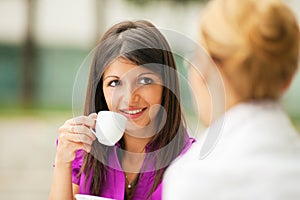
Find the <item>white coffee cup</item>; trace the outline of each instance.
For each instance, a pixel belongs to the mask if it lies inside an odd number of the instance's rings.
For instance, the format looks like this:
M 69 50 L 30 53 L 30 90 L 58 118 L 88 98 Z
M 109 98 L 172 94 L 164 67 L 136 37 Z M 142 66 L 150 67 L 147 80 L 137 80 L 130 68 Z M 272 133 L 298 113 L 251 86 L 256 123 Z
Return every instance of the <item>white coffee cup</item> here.
M 94 132 L 99 142 L 103 144 L 108 146 L 112 146 L 114 145 L 120 140 L 124 133 L 127 121 L 126 117 L 118 113 L 110 111 L 100 111 L 97 118 L 95 128 L 96 131 Z
M 75 196 L 76 200 L 113 200 L 110 198 L 100 197 L 96 196 L 81 194 L 75 194 Z

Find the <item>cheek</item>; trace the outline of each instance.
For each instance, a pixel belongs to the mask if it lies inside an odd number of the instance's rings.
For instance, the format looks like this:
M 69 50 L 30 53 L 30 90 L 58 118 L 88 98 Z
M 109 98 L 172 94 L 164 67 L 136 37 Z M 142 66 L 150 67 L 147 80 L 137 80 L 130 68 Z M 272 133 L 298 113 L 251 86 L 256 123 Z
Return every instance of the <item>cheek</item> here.
M 161 104 L 162 97 L 162 93 L 163 89 L 161 85 L 157 85 L 153 86 L 143 90 L 141 94 L 141 95 L 146 102 L 150 105 Z
M 191 70 L 189 74 L 189 79 L 191 84 L 193 96 L 195 96 L 195 98 L 194 103 L 197 109 L 198 116 L 202 121 L 204 125 L 209 125 L 211 120 L 211 96 L 207 86 L 206 82 L 200 75 L 197 71 L 193 70 Z
M 103 91 L 106 102 L 109 109 L 109 110 L 113 110 L 113 101 L 114 93 L 112 89 L 103 88 Z
M 147 116 L 150 118 L 146 119 L 151 121 L 157 118 L 160 110 L 162 109 L 162 104 L 161 106 L 163 87 L 160 85 L 156 85 L 148 88 L 143 89 L 142 93 L 140 93 L 145 105 L 147 105 L 149 109 L 148 112 Z M 149 122 L 150 121 L 145 122 L 148 124 Z M 162 117 L 161 119 L 163 120 L 164 118 Z M 164 111 L 163 113 L 165 113 Z

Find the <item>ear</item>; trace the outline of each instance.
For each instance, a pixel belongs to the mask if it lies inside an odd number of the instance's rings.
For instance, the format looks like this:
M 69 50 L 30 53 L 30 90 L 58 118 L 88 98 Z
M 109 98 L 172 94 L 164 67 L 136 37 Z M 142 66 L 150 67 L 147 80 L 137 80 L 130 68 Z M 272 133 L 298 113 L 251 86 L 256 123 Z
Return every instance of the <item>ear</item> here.
M 218 68 L 221 68 L 223 64 L 221 59 L 218 58 L 214 56 L 211 56 L 211 57 L 215 64 Z
M 282 93 L 283 93 L 288 90 L 296 73 L 297 71 L 296 69 L 295 71 L 286 82 L 282 85 L 282 90 L 281 88 Z

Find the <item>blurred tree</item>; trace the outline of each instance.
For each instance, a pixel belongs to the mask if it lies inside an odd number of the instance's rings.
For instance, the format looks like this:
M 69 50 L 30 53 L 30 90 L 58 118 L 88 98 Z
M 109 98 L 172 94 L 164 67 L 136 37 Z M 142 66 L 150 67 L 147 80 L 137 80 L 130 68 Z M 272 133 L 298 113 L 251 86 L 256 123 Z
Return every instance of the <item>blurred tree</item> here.
M 145 5 L 149 3 L 152 3 L 156 1 L 158 2 L 161 1 L 167 1 L 176 3 L 181 4 L 187 3 L 190 2 L 196 2 L 205 3 L 209 1 L 210 0 L 126 0 L 137 5 Z
M 104 32 L 105 23 L 106 19 L 105 18 L 106 14 L 106 10 L 107 0 L 95 0 L 94 4 L 95 6 L 95 19 L 96 25 L 95 23 L 96 30 L 96 34 L 95 39 L 96 41 L 95 43 L 96 45 L 100 38 L 100 37 Z
M 33 106 L 35 98 L 35 87 L 36 89 L 35 82 L 37 73 L 36 72 L 37 70 L 35 60 L 36 46 L 34 40 L 34 32 L 35 18 L 36 0 L 27 0 L 27 27 L 25 39 L 23 47 L 23 59 L 21 72 L 21 89 L 22 93 L 21 96 L 21 100 L 22 106 L 26 107 L 30 107 Z

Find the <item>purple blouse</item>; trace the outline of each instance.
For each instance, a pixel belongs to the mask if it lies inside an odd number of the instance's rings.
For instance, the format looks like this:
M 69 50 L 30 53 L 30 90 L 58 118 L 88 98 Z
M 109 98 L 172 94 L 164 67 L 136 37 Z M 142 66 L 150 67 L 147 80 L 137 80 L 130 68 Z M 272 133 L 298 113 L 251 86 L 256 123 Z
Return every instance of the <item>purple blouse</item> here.
M 117 150 L 118 146 L 116 144 L 109 156 L 108 170 L 106 183 L 101 186 L 100 196 L 119 200 L 123 200 L 125 193 L 125 177 L 118 159 Z M 72 164 L 72 183 L 79 185 L 79 194 L 90 194 L 89 188 L 91 183 L 91 175 L 85 184 L 85 176 L 83 173 L 79 178 L 78 175 L 81 167 L 85 152 L 82 150 L 78 150 Z M 134 193 L 133 200 L 137 200 L 146 199 L 149 192 L 153 184 L 155 176 L 155 170 L 151 171 L 150 170 L 140 174 L 139 181 Z M 162 199 L 162 185 L 161 182 L 151 196 L 151 199 L 158 200 Z M 183 150 L 180 155 L 180 156 L 184 154 L 190 147 L 195 140 L 187 137 L 186 144 Z

